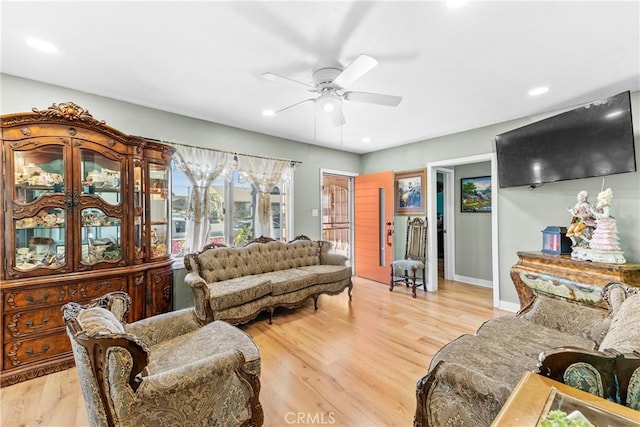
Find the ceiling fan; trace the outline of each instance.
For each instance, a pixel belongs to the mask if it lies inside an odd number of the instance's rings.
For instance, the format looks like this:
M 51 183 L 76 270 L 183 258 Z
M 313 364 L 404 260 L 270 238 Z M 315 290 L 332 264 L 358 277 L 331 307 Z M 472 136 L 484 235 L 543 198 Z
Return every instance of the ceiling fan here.
M 332 123 L 336 126 L 340 126 L 346 124 L 342 109 L 342 101 L 351 101 L 369 103 L 387 106 L 398 106 L 403 97 L 397 96 L 365 92 L 345 91 L 345 89 L 374 68 L 379 63 L 373 57 L 361 54 L 348 66 L 343 70 L 331 67 L 319 69 L 313 73 L 314 85 L 309 84 L 276 74 L 268 72 L 260 75 L 267 80 L 283 82 L 303 87 L 309 91 L 320 95 L 296 103 L 276 111 L 275 115 L 307 102 L 315 102 L 318 108 L 330 115 Z

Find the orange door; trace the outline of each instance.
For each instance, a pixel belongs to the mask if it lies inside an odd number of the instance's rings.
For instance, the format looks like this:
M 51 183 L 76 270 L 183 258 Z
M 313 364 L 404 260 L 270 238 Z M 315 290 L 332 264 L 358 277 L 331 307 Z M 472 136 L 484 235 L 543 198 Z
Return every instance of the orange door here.
M 355 275 L 388 284 L 390 276 L 389 267 L 393 259 L 393 172 L 389 171 L 355 177 L 355 266 Z

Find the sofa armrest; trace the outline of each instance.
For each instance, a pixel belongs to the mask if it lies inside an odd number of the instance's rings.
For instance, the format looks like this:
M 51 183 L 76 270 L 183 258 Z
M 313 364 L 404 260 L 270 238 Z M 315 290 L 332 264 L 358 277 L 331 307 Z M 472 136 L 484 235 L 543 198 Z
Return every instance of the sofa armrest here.
M 134 322 L 124 326 L 127 332 L 140 338 L 150 347 L 167 340 L 169 340 L 197 329 L 201 326 L 198 322 L 193 308 L 186 308 L 181 310 L 157 315 Z
M 221 425 L 229 424 L 231 418 L 237 417 L 237 411 L 228 407 L 233 399 L 232 407 L 247 407 L 247 415 L 250 419 L 249 425 L 261 425 L 264 418 L 259 400 L 260 382 L 258 376 L 244 371 L 245 358 L 240 350 L 232 350 L 204 358 L 170 370 L 145 377 L 136 394 L 136 399 L 151 403 L 151 407 L 177 410 L 186 416 L 190 413 L 198 414 L 200 418 L 208 420 L 208 424 Z M 148 414 L 134 412 L 126 415 L 134 425 L 148 420 Z
M 319 257 L 321 265 L 346 265 L 348 257 L 338 254 L 333 253 L 329 253 L 332 247 L 332 243 L 328 241 L 319 240 L 320 246 L 320 257 Z
M 347 257 L 343 255 L 337 254 L 323 254 L 321 258 L 321 264 L 324 265 L 346 265 Z
M 224 378 L 235 374 L 233 373 L 241 369 L 245 362 L 242 352 L 238 350 L 230 350 L 225 352 L 206 357 L 185 365 L 178 366 L 167 371 L 155 373 L 151 375 L 144 377 L 141 385 L 138 390 L 138 394 L 140 398 L 151 398 L 163 395 L 175 393 L 177 396 L 182 391 L 198 387 L 210 383 L 217 384 Z
M 194 298 L 195 310 L 195 314 L 199 323 L 204 324 L 212 322 L 214 320 L 213 313 L 210 303 L 210 293 L 208 285 L 204 279 L 198 274 L 194 272 L 190 272 L 185 277 L 185 284 L 191 288 Z
M 431 427 L 447 425 L 490 425 L 511 393 L 511 388 L 502 381 L 496 381 L 488 377 L 468 366 L 440 361 L 429 372 L 425 377 L 418 381 L 416 392 L 417 403 L 414 423 L 414 427 Z

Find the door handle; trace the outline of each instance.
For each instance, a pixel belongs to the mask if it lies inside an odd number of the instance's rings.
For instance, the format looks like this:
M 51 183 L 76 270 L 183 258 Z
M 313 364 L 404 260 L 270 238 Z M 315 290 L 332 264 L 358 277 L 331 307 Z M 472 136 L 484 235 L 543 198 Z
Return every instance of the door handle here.
M 387 232 L 387 244 L 388 246 L 392 246 L 393 240 L 393 231 L 392 229 L 388 229 Z

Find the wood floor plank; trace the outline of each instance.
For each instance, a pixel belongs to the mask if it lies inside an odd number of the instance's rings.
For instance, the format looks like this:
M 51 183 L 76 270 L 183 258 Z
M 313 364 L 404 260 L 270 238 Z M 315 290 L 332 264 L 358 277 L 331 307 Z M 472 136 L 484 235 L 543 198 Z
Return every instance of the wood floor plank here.
M 354 277 L 353 301 L 349 302 L 347 294 L 319 297 L 319 311 L 314 311 L 312 300 L 297 310 L 278 309 L 271 326 L 264 315 L 242 328 L 253 337 L 260 350 L 262 359 L 261 396 L 266 426 L 300 425 L 311 426 L 411 426 L 415 408 L 415 384 L 426 372 L 430 359 L 441 346 L 463 333 L 473 333 L 485 320 L 510 313 L 492 308 L 491 289 L 445 281 L 436 294 L 419 290 L 417 299 L 411 298 L 411 290 L 399 285 L 390 293 L 387 285 Z M 0 426 L 84 426 L 88 423 L 75 368 L 0 389 Z

